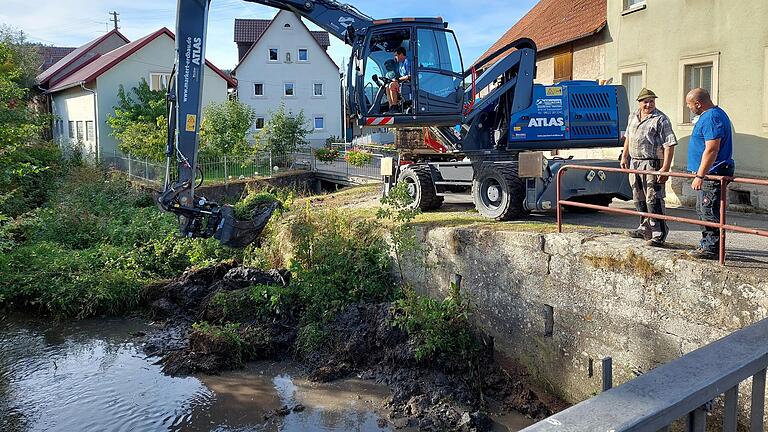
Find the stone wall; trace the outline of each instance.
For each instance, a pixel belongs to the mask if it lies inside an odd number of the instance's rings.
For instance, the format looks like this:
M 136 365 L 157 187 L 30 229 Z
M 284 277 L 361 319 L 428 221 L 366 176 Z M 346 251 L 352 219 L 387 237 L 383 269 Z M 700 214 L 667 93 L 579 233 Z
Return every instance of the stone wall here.
M 614 386 L 768 316 L 768 278 L 737 269 L 721 268 L 716 263 L 688 260 L 680 251 L 652 249 L 635 240 L 616 235 L 598 235 L 585 233 L 545 234 L 506 231 L 498 225 L 491 227 L 439 228 L 420 230 L 426 254 L 426 265 L 406 265 L 407 280 L 422 293 L 440 297 L 445 296 L 452 274 L 463 275 L 462 289 L 474 305 L 474 321 L 494 339 L 497 351 L 526 368 L 540 386 L 570 402 L 578 402 L 598 393 L 601 388 L 600 360 L 607 355 L 614 358 Z M 550 336 L 547 331 L 547 316 L 552 316 Z

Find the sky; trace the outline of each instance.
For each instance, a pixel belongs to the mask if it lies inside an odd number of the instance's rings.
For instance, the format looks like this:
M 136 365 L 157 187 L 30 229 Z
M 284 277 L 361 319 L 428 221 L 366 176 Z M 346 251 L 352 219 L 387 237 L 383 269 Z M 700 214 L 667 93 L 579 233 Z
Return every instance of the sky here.
M 23 31 L 29 40 L 49 45 L 78 47 L 114 28 L 110 13 L 115 10 L 118 14 L 120 31 L 130 40 L 136 40 L 164 26 L 175 32 L 176 0 L 0 0 L 0 23 Z M 456 34 L 461 48 L 465 66 L 471 64 L 535 4 L 536 0 L 396 0 L 382 1 L 360 0 L 344 0 L 375 19 L 395 17 L 443 17 Z M 237 51 L 233 36 L 234 18 L 255 18 L 270 19 L 277 13 L 276 9 L 240 0 L 212 0 L 207 34 L 206 57 L 221 69 L 233 69 L 237 62 Z M 337 64 L 342 65 L 350 52 L 343 42 L 332 36 L 329 53 Z M 313 31 L 321 29 L 304 20 Z

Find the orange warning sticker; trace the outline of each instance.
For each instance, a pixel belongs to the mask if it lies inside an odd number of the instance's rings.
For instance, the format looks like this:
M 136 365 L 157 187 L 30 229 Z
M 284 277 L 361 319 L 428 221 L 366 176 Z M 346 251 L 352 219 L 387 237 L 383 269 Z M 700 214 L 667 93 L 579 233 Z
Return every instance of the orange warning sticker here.
M 563 92 L 562 91 L 562 87 L 549 87 L 547 88 L 546 89 L 546 96 L 562 96 Z
M 196 115 L 194 114 L 187 114 L 186 117 L 186 125 L 185 130 L 188 132 L 195 132 L 196 124 Z

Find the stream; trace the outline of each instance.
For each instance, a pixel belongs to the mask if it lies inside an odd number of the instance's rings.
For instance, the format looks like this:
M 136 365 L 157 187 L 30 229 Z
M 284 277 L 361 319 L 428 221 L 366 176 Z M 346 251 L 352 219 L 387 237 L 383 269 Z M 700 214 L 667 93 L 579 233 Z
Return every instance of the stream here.
M 173 377 L 163 374 L 156 358 L 146 357 L 136 336 L 153 331 L 148 322 L 135 318 L 107 318 L 57 322 L 50 319 L 12 315 L 0 317 L 0 432 L 57 431 L 229 431 L 334 432 L 351 431 L 360 432 L 412 430 L 389 422 L 383 403 L 390 393 L 386 387 L 370 381 L 352 378 L 329 383 L 314 383 L 307 380 L 298 364 L 291 362 L 257 362 L 248 364 L 245 369 L 214 376 Z M 494 417 L 496 431 L 518 431 L 533 422 L 519 414 Z

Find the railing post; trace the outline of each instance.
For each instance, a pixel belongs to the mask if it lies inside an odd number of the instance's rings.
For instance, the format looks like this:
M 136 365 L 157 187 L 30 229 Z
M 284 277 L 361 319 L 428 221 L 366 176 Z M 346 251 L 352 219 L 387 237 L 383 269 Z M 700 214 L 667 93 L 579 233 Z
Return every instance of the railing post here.
M 562 209 L 560 204 L 561 198 L 561 178 L 563 174 L 567 168 L 564 166 L 558 170 L 556 177 L 556 215 L 557 221 L 558 233 L 562 233 Z
M 149 158 L 145 157 L 145 178 L 146 181 L 150 181 L 149 177 L 149 170 L 148 159 Z
M 750 416 L 750 432 L 763 432 L 763 422 L 765 398 L 766 376 L 766 369 L 763 369 L 755 374 L 752 379 L 752 392 Z
M 612 389 L 612 357 L 606 357 L 602 359 L 602 391 L 606 391 Z
M 128 159 L 128 173 L 129 179 L 132 175 L 132 163 L 130 154 L 127 155 Z
M 688 423 L 686 428 L 687 432 L 706 432 L 706 411 L 704 407 L 700 407 L 688 414 Z
M 719 262 L 721 266 L 725 264 L 725 239 L 726 235 L 724 227 L 726 223 L 727 191 L 728 182 L 725 178 L 720 181 L 720 218 L 719 241 Z
M 270 149 L 269 156 L 269 176 L 272 177 L 273 173 L 272 155 L 272 151 Z
M 723 425 L 723 432 L 736 432 L 737 428 L 737 413 L 738 391 L 738 385 L 737 385 L 725 392 L 725 401 Z
M 226 153 L 223 157 L 223 162 L 224 166 L 223 170 L 224 174 L 224 180 L 225 184 L 228 184 L 228 166 Z

